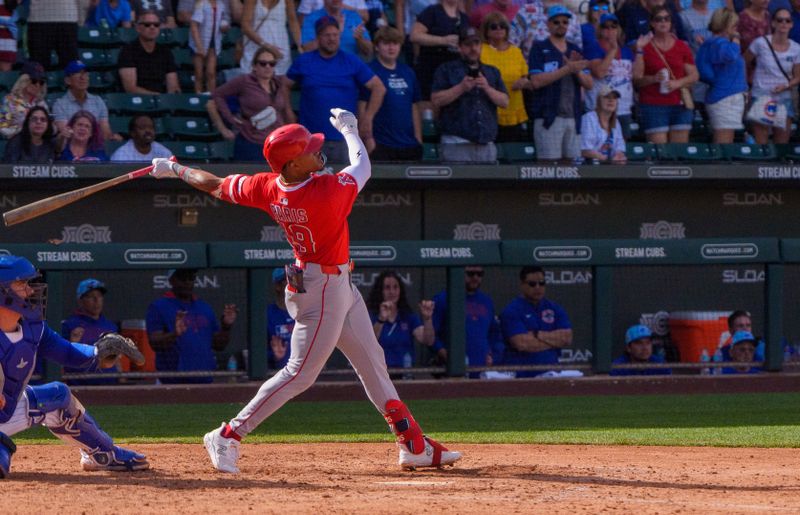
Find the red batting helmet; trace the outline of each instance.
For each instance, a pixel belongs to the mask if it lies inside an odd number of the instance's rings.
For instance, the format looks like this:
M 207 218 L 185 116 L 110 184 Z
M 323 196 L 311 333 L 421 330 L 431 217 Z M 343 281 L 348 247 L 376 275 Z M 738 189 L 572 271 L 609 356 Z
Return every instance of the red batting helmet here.
M 318 152 L 324 143 L 324 136 L 321 132 L 312 134 L 301 124 L 288 124 L 272 131 L 265 140 L 263 148 L 263 154 L 273 172 L 280 173 L 286 163 L 304 154 Z

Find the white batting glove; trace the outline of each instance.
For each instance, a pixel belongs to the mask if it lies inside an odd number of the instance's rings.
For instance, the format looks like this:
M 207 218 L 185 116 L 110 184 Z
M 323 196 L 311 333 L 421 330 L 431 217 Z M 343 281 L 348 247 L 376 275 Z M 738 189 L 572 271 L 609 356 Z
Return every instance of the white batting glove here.
M 341 133 L 344 135 L 350 133 L 357 133 L 358 129 L 357 120 L 354 114 L 346 110 L 338 108 L 332 108 L 331 112 L 333 116 L 329 119 L 331 124 Z
M 178 163 L 166 158 L 154 158 L 152 161 L 153 168 L 150 172 L 150 175 L 158 179 L 173 178 L 179 178 L 174 166 Z

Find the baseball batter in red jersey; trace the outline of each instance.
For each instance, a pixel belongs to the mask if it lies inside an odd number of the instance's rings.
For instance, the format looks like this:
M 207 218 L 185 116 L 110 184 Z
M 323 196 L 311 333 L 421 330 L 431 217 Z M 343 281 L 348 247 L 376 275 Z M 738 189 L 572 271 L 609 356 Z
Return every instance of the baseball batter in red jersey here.
M 312 385 L 336 346 L 345 354 L 360 378 L 370 400 L 383 415 L 397 439 L 400 465 L 407 469 L 453 464 L 462 457 L 460 453 L 449 450 L 425 435 L 398 394 L 388 375 L 383 352 L 375 336 L 365 303 L 350 277 L 348 216 L 358 193 L 370 178 L 371 168 L 365 148 L 358 135 L 356 117 L 348 111 L 332 108 L 331 124 L 345 136 L 351 164 L 337 174 L 314 174 L 325 165 L 325 156 L 320 151 L 324 141 L 323 134 L 312 134 L 302 125 L 290 124 L 275 130 L 266 139 L 263 150 L 264 156 L 274 173 L 236 174 L 223 178 L 161 158 L 154 159 L 152 175 L 159 178 L 179 178 L 196 188 L 231 203 L 258 208 L 266 212 L 282 226 L 294 251 L 296 264 L 287 266 L 286 306 L 290 314 L 296 321 L 292 335 L 290 358 L 286 366 L 263 384 L 256 395 L 233 419 L 205 435 L 204 442 L 214 467 L 223 472 L 238 473 L 239 441 L 286 402 Z

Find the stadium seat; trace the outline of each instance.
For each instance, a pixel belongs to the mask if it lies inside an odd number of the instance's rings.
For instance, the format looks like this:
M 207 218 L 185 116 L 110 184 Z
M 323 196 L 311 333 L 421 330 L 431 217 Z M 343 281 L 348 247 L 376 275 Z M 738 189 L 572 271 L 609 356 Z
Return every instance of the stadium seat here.
M 110 158 L 114 151 L 116 151 L 118 148 L 126 143 L 125 141 L 118 141 L 108 140 L 104 142 L 104 148 L 106 155 Z
M 229 49 L 224 49 L 218 54 L 217 63 L 217 70 L 224 70 L 234 68 L 239 66 L 239 63 L 235 61 L 234 56 L 235 52 L 235 48 L 227 48 Z
M 657 153 L 660 160 L 708 161 L 718 159 L 719 156 L 715 155 L 712 149 L 708 144 L 702 143 L 669 143 L 657 145 Z
M 124 93 L 107 93 L 104 97 L 107 107 L 111 113 L 122 114 L 149 113 L 149 114 L 158 113 L 164 111 L 157 105 L 157 95 L 144 95 Z
M 438 145 L 433 143 L 423 143 L 423 161 L 438 161 L 439 159 Z
M 116 77 L 115 73 L 108 71 L 93 71 L 89 73 L 89 91 L 96 94 L 101 94 L 109 92 L 113 90 L 116 84 Z
M 78 54 L 80 59 L 87 67 L 90 70 L 98 71 L 112 68 L 115 64 L 116 60 L 112 61 L 103 49 L 95 48 L 80 48 Z
M 4 93 L 10 91 L 20 76 L 20 72 L 16 71 L 9 71 L 5 72 L 0 72 L 0 92 Z
M 763 145 L 742 143 L 732 143 L 719 145 L 724 159 L 739 161 L 746 160 L 764 160 L 766 156 Z
M 64 75 L 62 70 L 47 72 L 47 87 L 49 92 L 61 92 L 66 91 L 66 85 L 64 82 Z
M 121 48 L 111 48 L 105 50 L 109 62 L 115 67 L 118 61 L 119 55 L 121 51 Z
M 422 134 L 424 142 L 431 142 L 435 143 L 439 141 L 440 135 L 438 128 L 434 120 L 427 120 L 423 118 L 422 123 Z
M 535 161 L 536 157 L 535 148 L 533 142 L 507 142 L 497 144 L 498 161 L 507 163 L 530 162 Z
M 178 78 L 180 86 L 182 91 L 194 91 L 195 81 L 194 74 L 193 70 L 178 70 Z
M 162 143 L 180 160 L 201 161 L 209 160 L 211 156 L 207 144 L 201 141 L 166 141 Z
M 52 112 L 55 101 L 62 97 L 64 94 L 64 92 L 48 92 L 46 96 L 45 95 L 45 100 L 49 107 L 51 112 Z
M 208 144 L 209 153 L 211 161 L 220 162 L 231 161 L 234 156 L 234 145 L 233 141 L 223 141 L 215 141 Z
M 191 51 L 187 48 L 176 47 L 172 49 L 172 51 L 176 64 L 179 69 L 188 70 L 194 70 Z
M 770 149 L 770 153 L 776 157 L 777 159 L 791 161 L 791 162 L 800 161 L 800 143 L 790 143 L 788 144 L 773 144 L 767 145 Z
M 138 38 L 138 34 L 135 28 L 118 27 L 116 33 L 121 43 L 126 44 L 131 42 Z
M 206 104 L 211 98 L 211 96 L 186 93 L 178 93 L 176 94 L 165 94 L 159 95 L 159 104 L 164 110 L 176 115 L 189 115 L 196 116 L 199 114 L 206 116 Z
M 211 125 L 207 117 L 168 117 L 167 122 L 168 128 L 174 139 L 184 140 L 209 141 L 219 139 L 220 135 L 218 131 Z
M 224 33 L 223 38 L 222 44 L 224 49 L 235 47 L 236 43 L 242 36 L 242 30 L 238 27 L 230 27 L 228 31 Z
M 121 134 L 126 137 L 129 137 L 129 132 L 128 128 L 132 116 L 123 116 L 109 115 L 109 123 L 113 132 Z M 157 138 L 162 138 L 168 135 L 169 132 L 165 125 L 163 117 L 153 117 L 155 132 Z
M 630 142 L 626 142 L 626 154 L 628 161 L 652 161 L 657 160 L 656 147 L 653 143 Z
M 178 27 L 174 28 L 162 28 L 156 43 L 172 47 L 185 47 L 188 45 L 189 33 L 189 27 Z
M 122 42 L 117 32 L 107 29 L 99 27 L 80 27 L 78 34 L 78 43 L 81 48 L 110 48 L 120 46 Z

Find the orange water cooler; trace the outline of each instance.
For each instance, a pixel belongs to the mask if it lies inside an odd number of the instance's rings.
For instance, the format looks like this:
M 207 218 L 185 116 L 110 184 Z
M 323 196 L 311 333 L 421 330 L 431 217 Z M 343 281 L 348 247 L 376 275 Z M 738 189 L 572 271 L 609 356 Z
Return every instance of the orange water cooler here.
M 132 339 L 145 357 L 145 364 L 141 367 L 131 364 L 129 359 L 123 356 L 120 363 L 123 371 L 152 372 L 156 370 L 155 365 L 155 354 L 149 343 L 146 328 L 146 323 L 144 319 L 130 319 L 121 321 L 121 327 L 120 334 Z
M 729 311 L 677 311 L 670 313 L 669 322 L 670 335 L 672 343 L 677 347 L 682 362 L 700 362 L 703 350 L 712 358 L 717 349 L 729 336 L 727 324 L 727 318 L 730 313 Z

